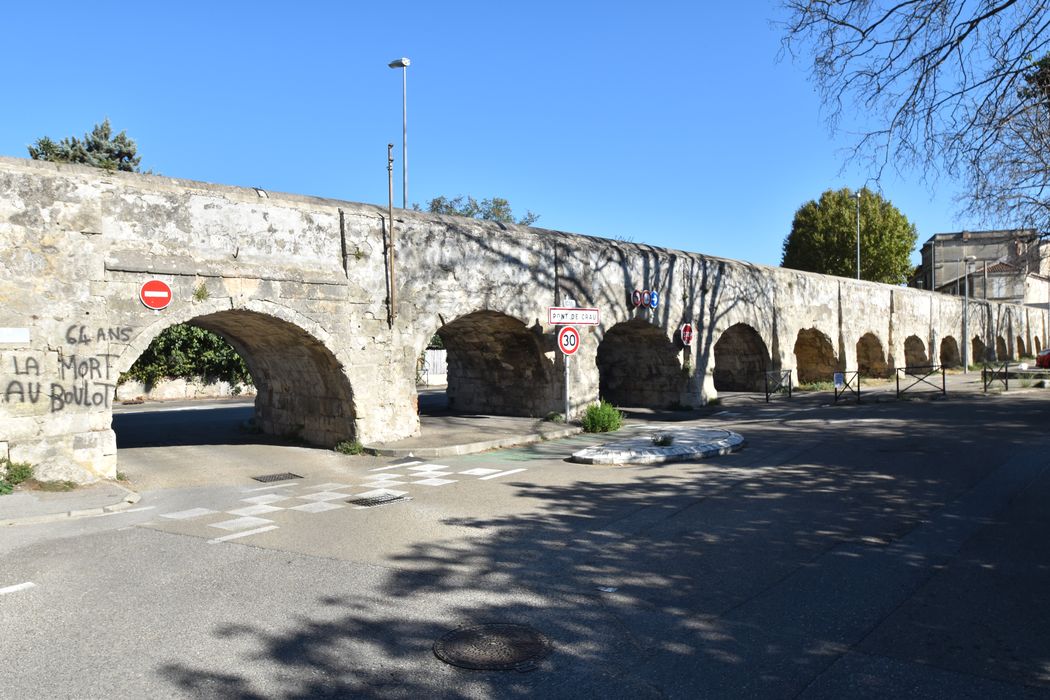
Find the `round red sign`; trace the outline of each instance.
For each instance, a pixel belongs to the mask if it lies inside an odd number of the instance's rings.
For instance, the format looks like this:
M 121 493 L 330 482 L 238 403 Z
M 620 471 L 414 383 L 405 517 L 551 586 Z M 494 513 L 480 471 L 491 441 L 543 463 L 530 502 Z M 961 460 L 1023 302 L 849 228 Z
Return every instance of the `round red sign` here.
M 579 350 L 580 340 L 579 332 L 573 326 L 565 326 L 560 329 L 558 335 L 558 347 L 564 354 L 569 355 L 575 354 Z
M 682 343 L 687 346 L 690 345 L 693 337 L 693 329 L 692 324 L 688 323 L 681 326 L 680 332 Z
M 153 279 L 146 282 L 141 286 L 139 296 L 141 302 L 150 309 L 159 310 L 163 309 L 171 303 L 173 296 L 170 286 L 166 283 L 160 280 Z

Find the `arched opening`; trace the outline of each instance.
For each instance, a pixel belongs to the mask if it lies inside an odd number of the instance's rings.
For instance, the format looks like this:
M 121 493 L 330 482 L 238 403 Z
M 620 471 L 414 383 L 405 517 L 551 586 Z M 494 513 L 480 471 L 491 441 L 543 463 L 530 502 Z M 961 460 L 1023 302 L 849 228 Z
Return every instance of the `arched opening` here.
M 552 409 L 560 395 L 560 387 L 554 379 L 554 362 L 546 357 L 542 336 L 529 329 L 518 319 L 493 311 L 476 311 L 460 317 L 439 328 L 436 333 L 446 351 L 447 387 L 444 393 L 444 403 L 451 412 L 527 416 L 543 416 Z M 439 401 L 432 404 L 437 411 L 443 408 Z M 421 401 L 421 410 L 428 412 L 425 404 Z
M 984 342 L 979 337 L 975 336 L 971 342 L 971 347 L 972 355 L 971 362 L 976 363 L 981 363 L 988 360 L 987 352 L 987 348 Z
M 856 347 L 859 372 L 862 376 L 876 378 L 886 378 L 889 374 L 889 369 L 882 343 L 877 336 L 869 332 L 864 335 L 858 340 Z
M 686 391 L 688 379 L 679 360 L 679 351 L 663 331 L 646 320 L 636 318 L 616 325 L 607 330 L 597 348 L 596 362 L 599 372 L 599 393 L 602 398 L 617 406 L 654 408 L 658 409 L 679 407 L 682 393 Z
M 756 330 L 747 324 L 740 323 L 732 326 L 723 332 L 714 346 L 714 388 L 719 391 L 762 391 L 765 384 L 765 372 L 770 368 L 770 357 L 766 345 Z
M 252 435 L 261 434 L 330 448 L 341 440 L 354 440 L 356 415 L 351 388 L 340 362 L 319 339 L 293 323 L 259 312 L 244 310 L 225 310 L 192 318 L 187 325 L 211 331 L 226 341 L 245 362 L 257 390 L 253 404 L 238 410 L 223 407 L 212 411 L 180 412 L 162 411 L 160 416 L 138 412 L 114 414 L 113 425 L 119 447 L 224 443 L 258 441 Z M 122 364 L 131 367 L 133 358 L 122 358 Z
M 796 360 L 796 368 L 799 384 L 805 384 L 816 382 L 830 382 L 838 368 L 838 364 L 830 338 L 820 331 L 814 328 L 799 330 L 794 348 L 794 353 Z
M 1016 336 L 1016 350 L 1018 358 L 1025 357 L 1028 355 L 1026 349 L 1026 345 L 1022 336 Z
M 1033 339 L 1035 354 L 1038 355 L 1041 351 L 1041 344 L 1040 340 L 1038 336 L 1034 336 Z
M 1003 361 L 1011 359 L 1005 339 L 1001 336 L 997 336 L 995 349 L 996 353 L 996 360 Z
M 941 366 L 948 368 L 954 368 L 961 367 L 962 363 L 960 351 L 957 341 L 951 336 L 946 336 L 941 340 L 939 356 Z
M 904 345 L 905 359 L 905 364 L 906 368 L 915 367 L 929 366 L 930 363 L 927 357 L 925 343 L 917 336 L 913 335 L 906 338 Z

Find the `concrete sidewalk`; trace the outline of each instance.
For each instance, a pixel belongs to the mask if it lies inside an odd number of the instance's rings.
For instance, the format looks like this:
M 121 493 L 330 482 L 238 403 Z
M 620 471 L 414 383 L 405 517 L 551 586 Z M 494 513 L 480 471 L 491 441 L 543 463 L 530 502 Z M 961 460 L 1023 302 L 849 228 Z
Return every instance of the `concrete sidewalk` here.
M 79 487 L 70 491 L 58 492 L 35 491 L 20 487 L 13 493 L 0 497 L 0 527 L 22 524 L 33 524 L 120 511 L 129 508 L 140 500 L 138 494 L 116 483 L 103 481 Z

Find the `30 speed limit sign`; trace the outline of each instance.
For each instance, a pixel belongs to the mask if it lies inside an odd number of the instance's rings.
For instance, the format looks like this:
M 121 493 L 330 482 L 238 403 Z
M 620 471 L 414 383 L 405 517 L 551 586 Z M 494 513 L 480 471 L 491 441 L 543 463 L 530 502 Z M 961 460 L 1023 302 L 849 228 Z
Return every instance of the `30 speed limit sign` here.
M 562 353 L 566 355 L 573 355 L 578 351 L 580 343 L 580 335 L 576 328 L 569 326 L 565 326 L 560 329 L 558 335 L 558 346 Z

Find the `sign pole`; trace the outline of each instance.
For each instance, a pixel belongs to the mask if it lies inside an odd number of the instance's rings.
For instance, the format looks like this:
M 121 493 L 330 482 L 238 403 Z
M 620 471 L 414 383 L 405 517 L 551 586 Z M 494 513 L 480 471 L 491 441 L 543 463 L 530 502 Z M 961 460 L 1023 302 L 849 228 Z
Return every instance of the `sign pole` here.
M 564 419 L 567 424 L 569 420 L 570 410 L 570 397 L 569 390 L 570 386 L 569 373 L 569 368 L 570 356 L 566 355 L 564 357 L 564 363 L 565 371 L 564 369 L 565 401 Z

